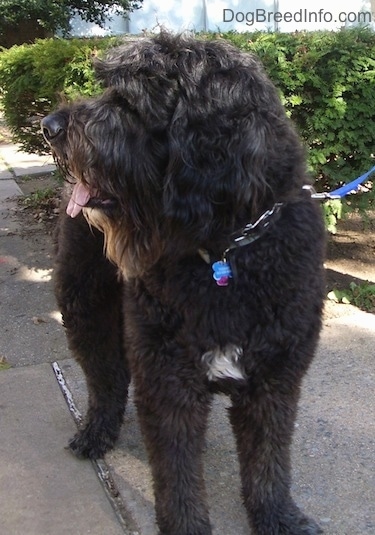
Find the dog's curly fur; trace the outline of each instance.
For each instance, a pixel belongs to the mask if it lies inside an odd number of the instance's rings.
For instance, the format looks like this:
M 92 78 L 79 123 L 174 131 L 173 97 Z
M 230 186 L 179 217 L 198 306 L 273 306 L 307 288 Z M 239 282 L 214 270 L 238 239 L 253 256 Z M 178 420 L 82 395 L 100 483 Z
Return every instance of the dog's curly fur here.
M 98 458 L 114 445 L 120 429 L 131 372 L 135 387 L 135 400 L 153 474 L 158 526 L 162 535 L 211 535 L 202 468 L 202 452 L 212 393 L 222 391 L 231 397 L 230 419 L 237 442 L 244 502 L 254 535 L 313 535 L 321 532 L 317 524 L 300 512 L 290 496 L 290 448 L 302 378 L 311 364 L 319 335 L 324 287 L 323 267 L 324 231 L 319 208 L 302 187 L 307 182 L 303 150 L 274 88 L 257 59 L 222 41 L 206 41 L 163 33 L 153 38 L 135 39 L 110 52 L 105 60 L 96 60 L 96 72 L 106 88 L 100 97 L 63 107 L 41 123 L 59 165 L 80 184 L 86 196 L 84 211 L 73 218 L 63 214 L 58 229 L 56 259 L 56 296 L 63 315 L 70 347 L 85 372 L 89 390 L 89 406 L 86 426 L 71 440 L 70 447 L 78 456 Z M 233 249 L 228 256 L 234 276 L 224 288 L 214 282 L 211 267 L 199 252 L 204 250 L 214 262 L 228 248 L 232 234 L 270 209 L 276 202 L 284 204 L 263 235 L 249 245 Z

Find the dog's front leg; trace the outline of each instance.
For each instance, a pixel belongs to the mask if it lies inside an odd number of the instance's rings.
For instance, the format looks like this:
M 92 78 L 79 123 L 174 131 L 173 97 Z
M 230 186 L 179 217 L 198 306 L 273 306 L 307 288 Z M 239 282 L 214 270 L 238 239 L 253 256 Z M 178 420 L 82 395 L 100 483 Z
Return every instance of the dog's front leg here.
M 89 394 L 88 407 L 85 424 L 68 444 L 77 457 L 101 458 L 113 446 L 119 434 L 126 402 L 130 375 L 123 350 L 122 293 L 122 284 L 117 274 L 117 268 L 103 256 L 103 237 L 100 232 L 90 228 L 82 215 L 72 220 L 62 212 L 58 227 L 55 260 L 55 294 L 62 315 L 70 349 L 84 371 Z
M 299 393 L 299 386 L 282 379 L 278 381 L 271 379 L 269 382 L 265 381 L 258 385 L 252 384 L 244 395 L 231 397 L 233 405 L 230 410 L 230 418 L 236 439 L 240 465 L 244 502 L 254 535 L 316 535 L 323 532 L 316 523 L 302 513 L 292 499 L 290 492 L 290 449 Z
M 156 516 L 161 535 L 211 535 L 203 474 L 202 453 L 211 397 L 208 393 L 198 393 L 192 388 L 184 388 L 176 378 L 166 375 L 157 385 L 157 377 L 150 377 L 150 387 L 145 389 L 145 385 L 140 385 L 136 378 L 136 403 L 141 426 L 149 456 L 154 482 Z

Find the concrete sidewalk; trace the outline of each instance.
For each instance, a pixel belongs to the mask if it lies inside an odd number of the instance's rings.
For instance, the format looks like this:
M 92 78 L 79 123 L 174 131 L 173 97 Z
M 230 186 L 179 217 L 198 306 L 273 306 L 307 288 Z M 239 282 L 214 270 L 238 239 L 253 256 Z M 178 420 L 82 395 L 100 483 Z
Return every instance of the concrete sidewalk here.
M 102 464 L 76 460 L 64 447 L 77 426 L 57 380 L 63 384 L 66 397 L 72 395 L 74 411 L 84 414 L 86 405 L 86 390 L 83 375 L 69 354 L 53 296 L 51 279 L 52 267 L 50 238 L 39 225 L 27 229 L 17 215 L 15 196 L 23 194 L 15 179 L 25 175 L 40 175 L 53 169 L 51 160 L 19 153 L 12 145 L 0 145 L 0 354 L 12 367 L 0 371 L 0 535 L 130 534 L 156 535 L 150 473 L 136 418 L 134 405 L 130 399 L 120 440 L 115 450 L 108 455 Z M 332 305 L 325 323 L 318 355 L 305 382 L 293 449 L 293 493 L 299 505 L 322 525 L 326 535 L 375 535 L 375 486 L 374 371 L 375 317 L 346 305 Z M 206 477 L 214 535 L 250 535 L 240 498 L 238 470 L 234 441 L 225 414 L 228 401 L 225 397 L 217 397 L 211 415 L 206 454 Z
M 10 180 L 19 177 L 44 174 L 49 173 L 55 169 L 55 166 L 51 157 L 34 155 L 22 152 L 17 145 L 6 143 L 0 144 L 0 180 Z
M 0 535 L 57 535 L 69 534 L 122 535 L 129 532 L 123 526 L 104 490 L 98 474 L 103 475 L 103 470 L 88 461 L 78 461 L 64 448 L 68 437 L 74 434 L 76 427 L 60 389 L 50 362 L 65 351 L 66 343 L 52 293 L 51 278 L 50 238 L 31 228 L 24 229 L 15 216 L 17 210 L 16 197 L 23 194 L 15 178 L 51 173 L 55 167 L 50 159 L 18 152 L 17 147 L 5 144 L 0 146 L 0 357 L 0 458 Z M 12 367 L 6 370 L 5 361 Z

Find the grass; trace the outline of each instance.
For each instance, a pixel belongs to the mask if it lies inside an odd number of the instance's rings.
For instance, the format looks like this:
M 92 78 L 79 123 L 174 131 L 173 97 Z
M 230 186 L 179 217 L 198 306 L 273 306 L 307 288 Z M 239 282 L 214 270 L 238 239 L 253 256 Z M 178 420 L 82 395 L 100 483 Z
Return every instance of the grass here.
M 11 368 L 11 365 L 6 361 L 5 357 L 0 357 L 0 371 L 2 371 Z
M 352 282 L 347 289 L 342 290 L 334 289 L 328 294 L 327 298 L 338 303 L 351 304 L 367 312 L 375 313 L 375 284 L 367 282 L 359 284 Z
M 58 185 L 58 176 L 53 175 L 53 178 L 56 179 L 56 186 L 49 182 L 48 185 L 44 184 L 45 187 L 31 190 L 30 193 L 26 193 L 23 197 L 18 197 L 18 203 L 20 210 L 26 214 L 28 214 L 39 223 L 51 223 L 55 224 L 56 218 L 58 217 L 62 190 L 62 186 Z M 33 187 L 35 181 L 35 177 L 30 187 Z M 23 182 L 27 183 L 27 180 L 24 176 Z
M 45 206 L 46 205 L 50 204 L 50 202 L 56 198 L 56 189 L 49 187 L 48 188 L 40 189 L 26 196 L 21 199 L 21 203 L 28 208 L 37 209 Z

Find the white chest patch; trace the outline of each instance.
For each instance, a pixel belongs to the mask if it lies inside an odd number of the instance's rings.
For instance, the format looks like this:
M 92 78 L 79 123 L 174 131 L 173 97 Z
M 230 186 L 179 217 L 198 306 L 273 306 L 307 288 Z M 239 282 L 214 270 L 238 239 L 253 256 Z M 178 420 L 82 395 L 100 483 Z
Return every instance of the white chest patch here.
M 240 360 L 243 353 L 243 348 L 232 345 L 228 345 L 223 349 L 217 348 L 203 354 L 202 360 L 208 367 L 207 376 L 210 381 L 216 381 L 214 380 L 229 378 L 237 380 L 245 379 L 245 375 L 240 364 Z

